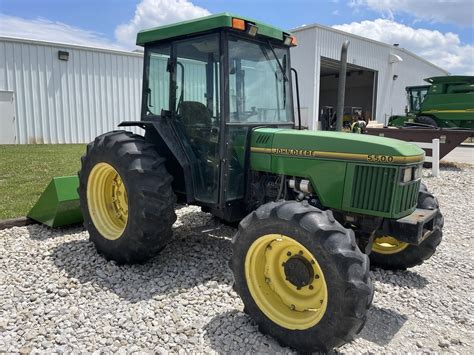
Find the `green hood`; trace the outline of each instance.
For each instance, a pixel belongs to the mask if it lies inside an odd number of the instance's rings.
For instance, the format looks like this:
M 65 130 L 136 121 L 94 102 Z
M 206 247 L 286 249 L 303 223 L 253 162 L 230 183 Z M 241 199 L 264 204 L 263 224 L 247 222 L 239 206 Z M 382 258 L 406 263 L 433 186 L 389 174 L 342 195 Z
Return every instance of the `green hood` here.
M 289 156 L 336 160 L 360 161 L 374 163 L 396 164 L 398 165 L 418 163 L 424 160 L 424 151 L 416 145 L 395 139 L 358 134 L 353 134 L 338 132 L 314 131 L 302 131 L 287 129 L 258 128 L 252 134 L 251 152 L 256 153 L 265 153 L 277 156 Z

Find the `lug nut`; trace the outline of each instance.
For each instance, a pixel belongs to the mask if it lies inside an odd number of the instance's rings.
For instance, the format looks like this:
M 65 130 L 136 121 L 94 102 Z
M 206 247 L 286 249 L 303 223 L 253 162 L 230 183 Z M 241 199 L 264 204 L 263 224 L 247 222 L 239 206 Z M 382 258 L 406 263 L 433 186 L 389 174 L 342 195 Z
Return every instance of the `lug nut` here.
M 281 266 L 284 267 L 285 266 L 285 262 L 283 262 Z
M 315 279 L 319 279 L 319 275 L 317 273 L 315 276 Z
M 312 290 L 313 290 L 314 286 L 313 288 L 313 285 L 309 285 L 309 289 Z
M 293 254 L 289 251 L 288 250 L 287 255 L 288 257 L 292 255 Z
M 303 251 L 301 249 L 299 252 L 299 255 L 303 255 Z

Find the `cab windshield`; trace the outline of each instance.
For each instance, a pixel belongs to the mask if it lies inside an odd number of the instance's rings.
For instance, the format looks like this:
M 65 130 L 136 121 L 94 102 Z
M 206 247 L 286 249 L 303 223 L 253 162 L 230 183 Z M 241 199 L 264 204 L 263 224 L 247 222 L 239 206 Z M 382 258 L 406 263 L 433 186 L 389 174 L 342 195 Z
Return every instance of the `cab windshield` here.
M 290 84 L 289 52 L 288 48 L 272 47 L 267 43 L 252 42 L 237 38 L 231 37 L 229 41 L 229 101 L 230 123 L 284 123 L 293 122 L 293 109 Z
M 428 91 L 429 87 L 430 86 L 428 86 L 424 87 L 412 88 L 409 90 L 409 98 L 410 112 L 416 112 L 421 110 L 421 106 Z

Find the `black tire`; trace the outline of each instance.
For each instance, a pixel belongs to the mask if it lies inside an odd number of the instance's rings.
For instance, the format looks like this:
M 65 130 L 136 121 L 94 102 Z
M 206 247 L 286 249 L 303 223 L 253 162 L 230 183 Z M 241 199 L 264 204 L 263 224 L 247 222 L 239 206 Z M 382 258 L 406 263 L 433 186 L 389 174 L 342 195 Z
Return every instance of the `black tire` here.
M 431 117 L 427 116 L 418 116 L 415 118 L 415 122 L 418 123 L 430 126 L 435 127 L 437 128 L 438 126 L 437 122 Z
M 151 144 L 146 144 L 143 137 L 126 131 L 113 131 L 100 136 L 87 146 L 87 152 L 82 158 L 82 167 L 79 173 L 79 186 L 78 190 L 85 227 L 89 231 L 90 238 L 98 251 L 110 260 L 114 260 L 119 263 L 143 263 L 151 258 L 164 248 L 172 236 L 172 226 L 176 219 L 175 208 L 176 197 L 171 187 L 172 177 L 167 171 L 164 164 L 165 159 L 160 156 Z M 87 196 L 88 179 L 92 169 L 98 164 L 104 162 L 112 166 L 118 173 L 123 181 L 128 198 L 128 217 L 123 232 L 117 239 L 111 240 L 104 237 L 95 226 L 91 217 Z
M 443 215 L 439 212 L 435 218 L 434 225 L 434 232 L 419 245 L 409 245 L 404 249 L 399 252 L 391 254 L 382 254 L 378 253 L 373 250 L 370 254 L 371 265 L 377 267 L 389 270 L 404 270 L 421 264 L 428 259 L 435 253 L 436 249 L 442 240 L 442 230 L 444 223 Z M 428 209 L 432 210 L 439 208 L 438 200 L 427 190 L 426 185 L 422 183 L 419 191 L 417 208 Z
M 230 265 L 234 275 L 234 288 L 243 300 L 245 310 L 257 323 L 261 332 L 275 337 L 281 345 L 292 347 L 303 352 L 328 351 L 352 340 L 363 327 L 366 321 L 366 313 L 372 301 L 373 295 L 373 287 L 369 273 L 369 258 L 357 248 L 353 231 L 343 228 L 334 218 L 331 211 L 322 211 L 304 202 L 281 201 L 264 204 L 242 220 L 238 231 L 232 240 L 233 254 Z M 322 318 L 314 325 L 305 329 L 296 330 L 284 327 L 271 320 L 259 307 L 251 294 L 245 274 L 245 260 L 250 247 L 258 238 L 268 234 L 288 235 L 311 252 L 317 260 L 326 281 L 327 289 L 327 306 Z

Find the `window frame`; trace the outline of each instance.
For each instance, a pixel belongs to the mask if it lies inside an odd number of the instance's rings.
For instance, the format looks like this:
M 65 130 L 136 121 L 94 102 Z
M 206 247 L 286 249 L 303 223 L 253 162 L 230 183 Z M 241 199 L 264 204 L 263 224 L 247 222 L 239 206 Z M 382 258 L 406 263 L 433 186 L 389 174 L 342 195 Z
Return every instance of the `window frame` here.
M 278 49 L 276 48 L 287 50 L 288 53 L 286 67 L 286 73 L 288 80 L 287 92 L 289 103 L 291 106 L 291 110 L 289 110 L 290 120 L 286 122 L 260 122 L 256 121 L 244 122 L 230 122 L 230 89 L 228 89 L 227 95 L 223 94 L 225 97 L 227 110 L 225 116 L 226 125 L 233 126 L 281 126 L 288 126 L 295 127 L 296 123 L 295 118 L 295 110 L 293 90 L 293 85 L 291 67 L 291 62 L 290 47 L 285 46 L 283 43 L 279 43 L 274 40 L 269 38 L 265 39 L 252 37 L 232 30 L 225 30 L 225 43 L 224 48 L 225 52 L 224 56 L 226 68 L 224 75 L 225 87 L 230 88 L 229 47 L 230 40 L 233 38 L 256 44 L 262 44 L 268 46 L 269 42 L 274 49 Z

